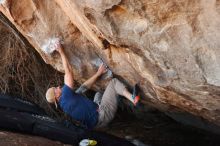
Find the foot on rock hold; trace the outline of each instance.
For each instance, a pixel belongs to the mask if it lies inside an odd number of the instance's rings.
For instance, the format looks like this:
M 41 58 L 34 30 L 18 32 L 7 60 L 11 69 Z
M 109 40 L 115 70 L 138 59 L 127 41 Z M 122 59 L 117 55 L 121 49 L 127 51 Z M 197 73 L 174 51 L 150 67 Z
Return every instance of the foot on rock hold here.
M 139 93 L 140 89 L 138 86 L 138 84 L 135 84 L 135 86 L 133 88 L 132 96 L 133 102 L 135 106 L 139 103 L 140 97 Z

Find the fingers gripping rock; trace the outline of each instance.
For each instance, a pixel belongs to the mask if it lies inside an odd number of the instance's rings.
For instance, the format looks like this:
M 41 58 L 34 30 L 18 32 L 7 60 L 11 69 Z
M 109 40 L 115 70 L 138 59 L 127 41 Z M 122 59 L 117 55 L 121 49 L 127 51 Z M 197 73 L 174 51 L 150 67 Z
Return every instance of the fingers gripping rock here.
M 62 44 L 62 42 L 60 38 L 54 37 L 55 38 L 50 38 L 47 40 L 46 41 L 44 44 L 43 46 L 42 44 L 42 49 L 45 53 L 49 55 L 54 52 L 60 43 Z

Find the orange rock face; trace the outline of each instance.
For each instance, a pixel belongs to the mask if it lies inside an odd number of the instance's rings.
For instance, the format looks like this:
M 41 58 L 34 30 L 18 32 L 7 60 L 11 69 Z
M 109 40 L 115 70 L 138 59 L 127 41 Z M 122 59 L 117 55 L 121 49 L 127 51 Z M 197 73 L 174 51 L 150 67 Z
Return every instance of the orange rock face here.
M 220 0 L 199 0 L 195 1 L 189 0 L 142 0 L 138 1 L 130 0 L 62 0 L 47 1 L 33 0 L 1 0 L 0 11 L 7 17 L 35 48 L 41 55 L 44 60 L 58 70 L 63 71 L 60 58 L 57 54 L 48 55 L 43 52 L 42 48 L 51 38 L 58 37 L 62 39 L 65 50 L 72 65 L 76 80 L 82 83 L 92 75 L 96 70 L 100 56 L 116 75 L 127 81 L 128 85 L 133 85 L 139 81 L 142 91 L 142 102 L 145 104 L 151 104 L 161 110 L 171 112 L 184 111 L 205 119 L 220 126 L 220 118 L 219 114 L 220 108 L 220 30 Z M 98 83 L 97 85 L 104 86 Z

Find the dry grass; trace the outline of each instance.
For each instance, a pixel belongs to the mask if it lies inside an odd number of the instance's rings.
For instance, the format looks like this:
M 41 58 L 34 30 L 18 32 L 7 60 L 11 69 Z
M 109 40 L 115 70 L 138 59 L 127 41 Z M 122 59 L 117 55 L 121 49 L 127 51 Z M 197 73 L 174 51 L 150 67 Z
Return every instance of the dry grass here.
M 53 69 L 52 67 L 44 63 L 44 62 L 38 53 L 34 49 L 19 33 L 10 22 L 9 23 L 1 13 L 0 15 L 0 57 L 0 92 L 9 94 L 14 96 L 18 96 L 25 99 L 35 103 L 50 113 L 55 113 L 51 107 L 47 103 L 45 99 L 45 92 L 48 87 L 52 85 L 58 85 L 62 82 L 63 78 L 62 74 Z

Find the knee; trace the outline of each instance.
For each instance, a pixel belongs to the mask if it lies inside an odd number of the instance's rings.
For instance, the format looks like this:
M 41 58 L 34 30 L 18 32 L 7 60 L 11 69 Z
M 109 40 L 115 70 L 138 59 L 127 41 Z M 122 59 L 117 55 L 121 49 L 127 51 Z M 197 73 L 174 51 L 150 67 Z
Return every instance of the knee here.
M 108 85 L 110 85 L 114 86 L 118 81 L 118 79 L 116 78 L 112 78 L 109 83 Z
M 113 83 L 119 82 L 118 81 L 118 79 L 116 78 L 114 78 L 110 81 Z

